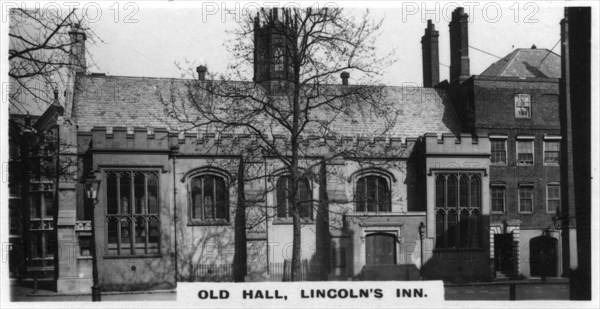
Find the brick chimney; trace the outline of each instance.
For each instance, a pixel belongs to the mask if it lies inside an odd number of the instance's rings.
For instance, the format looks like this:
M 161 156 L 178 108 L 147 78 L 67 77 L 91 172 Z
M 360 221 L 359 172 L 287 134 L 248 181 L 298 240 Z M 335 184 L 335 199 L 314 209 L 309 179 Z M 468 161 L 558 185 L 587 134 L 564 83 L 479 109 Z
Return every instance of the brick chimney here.
M 198 74 L 198 80 L 203 81 L 205 80 L 205 76 L 207 71 L 207 67 L 203 65 L 199 65 L 201 66 L 197 66 L 196 70 Z
M 349 73 L 344 71 L 340 74 L 342 81 L 342 85 L 348 85 L 348 80 L 350 76 L 350 74 Z
M 450 64 L 450 83 L 460 77 L 466 77 L 470 75 L 470 68 L 468 34 L 468 14 L 464 13 L 464 9 L 461 6 L 453 11 L 452 15 L 452 19 L 449 25 L 450 29 L 450 51 L 451 55 Z
M 427 20 L 427 28 L 425 29 L 425 33 L 422 37 L 421 41 L 422 47 L 423 71 L 423 87 L 432 87 L 439 83 L 439 54 L 438 41 L 439 33 L 435 30 L 435 26 L 433 25 L 431 20 Z
M 69 32 L 71 47 L 71 53 L 70 55 L 71 63 L 74 67 L 74 71 L 78 73 L 85 73 L 87 68 L 86 61 L 86 50 L 85 45 L 86 37 L 85 32 L 81 30 L 79 23 L 73 25 L 71 31 Z

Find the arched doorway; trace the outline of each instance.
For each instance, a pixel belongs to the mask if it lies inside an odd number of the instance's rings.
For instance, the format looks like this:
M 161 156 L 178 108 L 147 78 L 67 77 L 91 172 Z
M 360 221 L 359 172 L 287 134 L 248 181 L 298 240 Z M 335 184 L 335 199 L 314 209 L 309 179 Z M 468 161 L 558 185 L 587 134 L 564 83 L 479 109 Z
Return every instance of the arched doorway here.
M 530 265 L 531 277 L 540 276 L 553 277 L 557 276 L 557 239 L 544 235 L 530 239 Z
M 366 236 L 366 265 L 370 266 L 375 265 L 392 265 L 396 263 L 396 236 L 392 234 L 386 233 L 373 233 Z

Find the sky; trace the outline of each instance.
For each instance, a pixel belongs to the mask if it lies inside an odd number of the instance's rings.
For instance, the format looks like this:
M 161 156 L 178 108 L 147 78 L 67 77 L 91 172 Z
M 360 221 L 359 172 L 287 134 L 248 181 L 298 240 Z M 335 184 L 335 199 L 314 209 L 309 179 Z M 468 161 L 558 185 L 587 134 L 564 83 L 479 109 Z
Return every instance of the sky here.
M 133 3 L 127 7 L 122 3 L 97 8 L 88 6 L 90 24 L 101 41 L 87 44 L 93 65 L 88 70 L 113 75 L 181 78 L 182 72 L 174 63 L 193 68 L 203 62 L 212 73 L 224 73 L 232 60 L 225 43 L 233 37 L 227 31 L 239 27 L 235 22 L 239 12 L 256 5 L 271 5 L 278 2 L 236 2 L 211 2 L 197 3 L 172 1 L 157 3 Z M 539 48 L 548 48 L 560 55 L 560 21 L 563 16 L 564 2 L 517 3 L 513 2 L 368 2 L 373 19 L 383 19 L 381 34 L 376 47 L 381 54 L 395 50 L 396 63 L 381 73 L 380 81 L 387 85 L 400 86 L 406 84 L 422 83 L 421 40 L 428 18 L 432 20 L 439 32 L 440 80 L 447 79 L 449 74 L 449 22 L 451 13 L 457 5 L 462 5 L 470 16 L 469 35 L 471 74 L 479 74 L 490 65 L 516 48 L 529 48 L 534 44 Z M 328 4 L 350 7 L 354 10 L 364 10 L 367 2 L 336 2 Z M 299 2 L 303 5 L 314 5 L 313 2 Z M 100 11 L 99 17 L 94 16 L 95 11 Z

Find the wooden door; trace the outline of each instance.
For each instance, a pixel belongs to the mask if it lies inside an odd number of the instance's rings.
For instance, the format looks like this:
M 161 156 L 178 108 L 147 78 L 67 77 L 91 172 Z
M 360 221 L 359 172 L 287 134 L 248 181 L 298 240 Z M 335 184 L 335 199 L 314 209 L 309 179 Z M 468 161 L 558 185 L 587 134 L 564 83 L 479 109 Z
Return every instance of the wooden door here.
M 366 240 L 366 265 L 391 265 L 395 264 L 396 256 L 396 238 L 394 235 L 385 233 L 375 233 L 367 235 Z

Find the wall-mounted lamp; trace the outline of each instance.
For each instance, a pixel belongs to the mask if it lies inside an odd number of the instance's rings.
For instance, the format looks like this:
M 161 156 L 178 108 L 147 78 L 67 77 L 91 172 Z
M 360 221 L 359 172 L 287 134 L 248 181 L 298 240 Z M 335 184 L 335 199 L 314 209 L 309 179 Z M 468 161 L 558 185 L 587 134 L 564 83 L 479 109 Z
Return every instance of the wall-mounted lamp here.
M 94 177 L 90 177 L 84 181 L 85 193 L 85 198 L 91 202 L 89 204 L 92 210 L 91 222 L 92 230 L 91 244 L 92 264 L 93 277 L 92 296 L 92 301 L 101 301 L 101 289 L 98 283 L 98 272 L 97 259 L 95 239 L 94 208 L 98 201 L 98 195 L 100 187 L 101 180 L 97 179 Z

